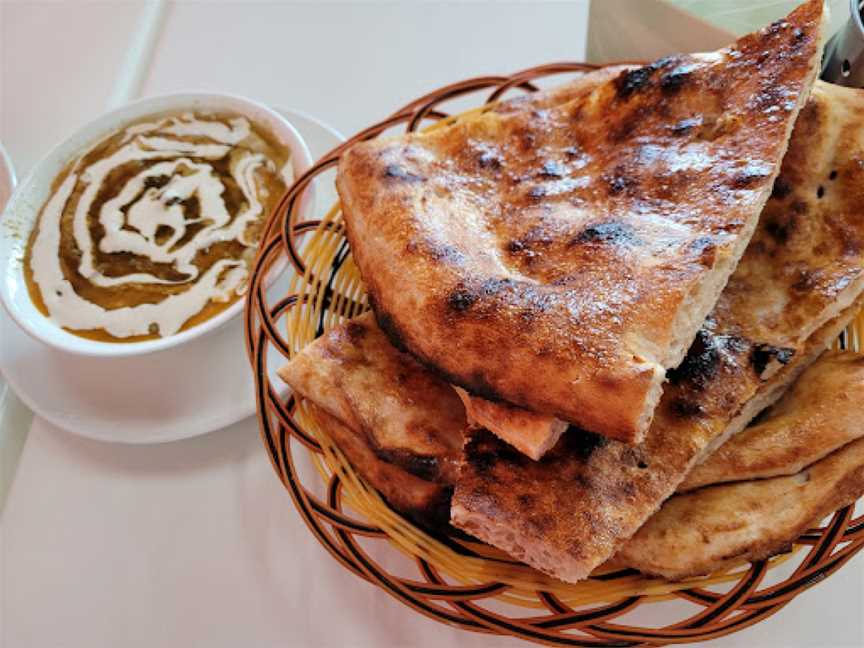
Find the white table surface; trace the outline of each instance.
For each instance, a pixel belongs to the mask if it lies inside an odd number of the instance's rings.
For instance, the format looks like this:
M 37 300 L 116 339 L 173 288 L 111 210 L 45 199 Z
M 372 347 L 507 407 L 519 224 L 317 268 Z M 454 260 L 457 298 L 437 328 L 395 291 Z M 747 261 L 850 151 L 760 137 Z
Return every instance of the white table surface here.
M 0 648 L 67 646 L 477 646 L 522 644 L 460 632 L 425 619 L 350 574 L 329 557 L 306 530 L 270 466 L 251 420 L 197 439 L 158 446 L 128 447 L 83 440 L 36 419 L 30 430 L 0 522 Z M 470 75 L 510 71 L 546 61 L 584 57 L 587 2 L 565 4 L 334 4 L 182 3 L 169 5 L 143 87 L 144 95 L 191 88 L 236 92 L 315 115 L 349 134 L 431 87 Z M 115 88 L 127 45 L 134 37 L 144 3 L 20 3 L 0 2 L 0 138 L 9 149 L 21 177 L 53 142 L 103 109 Z M 714 644 L 728 646 L 864 646 L 864 560 L 859 556 L 839 573 L 760 625 Z

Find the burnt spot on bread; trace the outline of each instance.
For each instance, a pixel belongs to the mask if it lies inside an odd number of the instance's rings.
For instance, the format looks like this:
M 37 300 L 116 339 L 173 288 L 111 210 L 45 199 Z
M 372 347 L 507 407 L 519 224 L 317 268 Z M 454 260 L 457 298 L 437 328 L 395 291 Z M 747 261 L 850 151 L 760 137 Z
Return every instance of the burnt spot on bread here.
M 716 338 L 703 328 L 699 331 L 682 363 L 677 367 L 667 372 L 667 378 L 673 384 L 681 384 L 687 382 L 699 388 L 704 388 L 719 370 L 720 362 L 720 349 Z
M 497 295 L 512 290 L 515 284 L 514 280 L 507 278 L 489 278 L 480 284 L 480 292 L 481 296 L 486 297 Z
M 792 193 L 792 186 L 788 180 L 782 176 L 778 176 L 775 180 L 772 191 L 771 197 L 780 200 L 784 199 Z
M 679 418 L 686 419 L 697 417 L 704 415 L 705 411 L 703 407 L 697 400 L 693 400 L 682 396 L 680 396 L 672 400 L 670 408 L 673 413 Z
M 447 305 L 450 310 L 460 314 L 466 312 L 480 299 L 478 294 L 465 288 L 456 288 L 450 292 L 447 298 Z
M 502 164 L 502 160 L 500 156 L 493 152 L 489 151 L 482 151 L 478 158 L 478 164 L 482 169 L 497 170 L 501 168 Z
M 652 78 L 657 71 L 666 69 L 680 64 L 684 58 L 679 55 L 672 55 L 660 59 L 646 66 L 631 70 L 625 70 L 615 78 L 614 82 L 617 97 L 623 100 L 627 99 L 632 95 L 646 90 L 652 86 Z M 677 82 L 672 80 L 673 85 Z
M 441 534 L 447 536 L 462 535 L 460 531 L 450 526 L 450 510 L 454 487 L 450 485 L 440 487 L 434 498 L 428 502 L 425 508 L 403 511 L 411 520 L 434 535 Z
M 632 70 L 625 70 L 614 80 L 617 96 L 621 99 L 627 99 L 636 92 L 641 91 L 650 86 L 652 75 L 657 71 L 653 64 Z
M 775 36 L 784 30 L 784 29 L 789 27 L 789 23 L 783 18 L 779 18 L 768 25 L 768 26 L 764 28 L 764 34 L 771 36 Z
M 789 41 L 789 49 L 790 53 L 795 53 L 801 50 L 812 39 L 806 35 L 805 31 L 798 27 L 796 27 L 792 32 Z
M 622 245 L 634 243 L 636 238 L 631 226 L 625 223 L 618 221 L 607 221 L 590 225 L 584 229 L 569 241 L 568 245 L 573 246 L 589 244 L 601 244 Z
M 491 471 L 498 461 L 498 455 L 487 447 L 488 442 L 484 442 L 484 433 L 476 433 L 469 438 L 464 448 L 464 455 L 465 461 L 473 467 L 481 476 Z
M 756 344 L 751 351 L 750 359 L 751 365 L 758 376 L 762 377 L 768 367 L 774 363 L 778 363 L 781 365 L 787 365 L 792 359 L 796 350 L 789 348 L 776 347 L 767 344 Z
M 698 66 L 692 63 L 680 65 L 663 75 L 660 79 L 660 87 L 665 93 L 670 94 L 676 92 L 682 88 L 689 79 L 691 74 Z
M 499 462 L 508 464 L 509 467 L 525 465 L 530 459 L 496 437 L 486 429 L 473 431 L 464 447 L 464 453 L 465 461 L 473 467 L 481 477 L 488 477 Z
M 350 342 L 355 345 L 360 343 L 365 337 L 368 331 L 366 327 L 358 322 L 350 319 L 345 328 L 346 334 Z
M 594 452 L 604 447 L 608 442 L 607 438 L 598 434 L 586 431 L 571 425 L 563 435 L 558 445 L 558 448 L 562 454 L 573 456 L 584 462 L 588 460 Z M 551 452 L 548 456 L 552 457 Z
M 764 81 L 761 89 L 750 102 L 754 109 L 766 113 L 776 113 L 780 111 L 788 112 L 794 109 L 796 105 L 794 101 L 789 100 L 786 89 L 784 87 L 773 84 L 769 81 Z M 779 114 L 773 114 L 768 117 L 768 122 L 777 121 L 781 118 Z
M 385 166 L 384 174 L 385 178 L 402 181 L 410 183 L 422 182 L 426 179 L 419 175 L 410 172 L 400 165 L 394 164 L 389 164 Z
M 428 481 L 436 481 L 440 475 L 440 466 L 438 457 L 425 455 L 420 455 L 404 449 L 384 449 L 377 447 L 373 447 L 374 452 L 379 459 L 397 466 L 409 473 L 421 479 Z
M 531 266 L 538 257 L 538 253 L 530 247 L 529 243 L 522 240 L 515 239 L 508 242 L 505 248 L 506 253 L 515 260 L 517 260 L 527 266 Z
M 779 245 L 785 245 L 793 235 L 797 227 L 797 215 L 799 210 L 797 201 L 784 215 L 780 215 L 768 216 L 766 213 L 766 219 L 764 223 L 764 228 L 767 234 Z
M 818 283 L 816 272 L 804 269 L 801 269 L 798 273 L 795 282 L 791 285 L 791 289 L 798 292 L 808 292 L 814 289 Z
M 735 335 L 722 335 L 715 338 L 720 346 L 727 354 L 740 355 L 747 352 L 751 349 L 752 343 L 743 337 Z
M 509 241 L 506 247 L 507 252 L 511 254 L 519 254 L 527 249 L 526 245 L 523 241 L 516 239 Z
M 625 173 L 621 169 L 616 169 L 614 173 L 602 176 L 607 185 L 609 195 L 614 196 L 625 192 L 637 186 L 638 182 L 636 178 Z

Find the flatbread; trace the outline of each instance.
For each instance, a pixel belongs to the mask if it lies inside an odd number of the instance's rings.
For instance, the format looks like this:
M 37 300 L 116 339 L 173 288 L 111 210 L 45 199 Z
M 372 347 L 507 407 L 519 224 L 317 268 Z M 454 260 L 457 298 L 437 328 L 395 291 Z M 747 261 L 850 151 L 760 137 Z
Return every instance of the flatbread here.
M 467 418 L 461 401 L 449 385 L 424 368 L 411 356 L 395 349 L 377 325 L 370 312 L 326 331 L 277 372 L 299 395 L 313 402 L 325 415 L 318 418 L 355 467 L 395 508 L 422 516 L 430 514 L 434 517 L 447 501 L 456 475 Z
M 816 83 L 812 96 L 796 123 L 795 133 L 769 201 L 763 211 L 760 225 L 746 252 L 752 257 L 757 255 L 765 262 L 752 264 L 735 274 L 725 291 L 726 298 L 714 310 L 721 318 L 724 307 L 746 308 L 753 312 L 754 338 L 775 346 L 784 345 L 791 329 L 798 332 L 797 342 L 807 339 L 824 319 L 844 310 L 854 301 L 864 285 L 864 277 L 860 272 L 861 249 L 864 245 L 861 226 L 864 203 L 861 162 L 864 137 L 864 102 L 861 91 L 821 82 Z M 829 223 L 830 232 L 825 231 L 824 223 Z M 766 371 L 772 366 L 769 358 Z M 783 263 L 773 261 L 782 257 Z
M 702 463 L 696 466 L 678 488 L 678 493 L 718 483 L 766 478 L 794 474 L 848 443 L 864 436 L 864 356 L 847 352 L 831 352 L 824 355 L 797 380 L 794 386 L 769 412 L 769 416 L 730 439 Z
M 469 422 L 473 425 L 484 428 L 532 459 L 537 460 L 556 444 L 561 435 L 567 430 L 568 424 L 554 417 L 533 412 L 502 402 L 497 403 L 470 395 L 459 387 L 454 387 L 465 407 Z
M 744 250 L 773 183 L 799 108 L 805 101 L 818 67 L 821 45 L 822 1 L 812 0 L 785 19 L 711 55 L 667 57 L 651 65 L 624 73 L 561 105 L 503 114 L 490 110 L 432 132 L 359 143 L 341 157 L 337 181 L 351 248 L 380 324 L 395 343 L 474 395 L 508 402 L 632 444 L 644 435 L 660 396 L 666 369 L 679 363 Z
M 725 289 L 725 296 L 735 295 L 734 300 L 726 299 L 717 305 L 716 313 L 733 303 L 740 309 L 750 309 L 755 315 L 753 337 L 771 346 L 783 345 L 780 340 L 793 328 L 798 331 L 797 344 L 809 337 L 818 323 L 846 308 L 862 289 L 864 278 L 860 273 L 857 250 L 864 242 L 858 230 L 860 215 L 864 213 L 864 193 L 860 189 L 860 129 L 849 126 L 862 117 L 860 93 L 818 81 L 813 90 L 815 99 L 806 105 L 770 200 L 763 211 L 764 227 L 757 228 L 747 252 L 751 257 L 760 256 L 764 262 L 754 263 L 735 273 Z M 543 439 L 521 430 L 513 420 L 506 428 L 491 430 L 508 443 L 532 441 L 530 456 L 537 456 L 536 448 L 551 448 L 551 435 Z M 783 364 L 766 356 L 763 377 L 767 378 Z M 829 238 L 820 230 L 825 219 L 831 219 L 833 235 Z M 782 246 L 784 263 L 778 264 L 771 261 Z M 543 423 L 548 425 L 555 418 L 547 417 Z M 587 80 L 581 79 L 583 89 Z
M 348 427 L 312 403 L 309 408 L 323 428 L 359 474 L 382 495 L 391 507 L 407 515 L 424 526 L 432 528 L 444 528 L 449 520 L 449 510 L 452 491 L 451 475 L 445 474 L 431 478 L 422 471 L 406 469 L 405 462 L 394 462 L 392 457 L 382 456 L 364 435 Z M 416 464 L 422 467 L 422 459 Z
M 715 572 L 745 560 L 754 561 L 788 550 L 796 538 L 831 512 L 853 502 L 864 493 L 864 438 L 848 444 L 796 474 L 767 479 L 711 486 L 671 498 L 622 548 L 614 562 L 674 580 Z M 846 413 L 856 412 L 860 420 L 864 415 L 861 400 L 845 402 Z
M 864 167 L 846 162 L 864 157 L 864 92 L 818 84 L 809 101 L 815 105 L 801 113 L 780 178 L 793 177 L 803 168 L 815 172 L 807 152 L 825 163 L 825 178 L 833 168 L 840 169 L 848 189 L 816 207 L 800 209 L 799 224 L 785 233 L 786 245 L 759 245 L 774 227 L 772 219 L 760 220 L 759 231 L 682 365 L 672 372 L 646 440 L 636 448 L 585 433 L 566 432 L 557 446 L 538 463 L 523 458 L 486 433 L 473 434 L 466 443 L 466 456 L 454 494 L 452 520 L 455 525 L 543 571 L 569 581 L 579 580 L 614 553 L 673 493 L 690 469 L 764 408 L 772 404 L 857 312 L 856 302 L 838 315 L 820 286 L 855 285 L 853 299 L 859 299 L 864 253 L 855 241 L 864 240 L 864 220 L 860 219 L 858 187 L 864 183 Z M 765 278 L 758 290 L 769 300 L 778 300 L 774 325 L 766 329 L 762 311 L 738 283 L 756 275 Z M 820 281 L 803 291 L 792 274 L 768 271 L 794 263 L 803 275 L 818 274 Z M 816 123 L 839 129 L 833 150 L 826 151 Z M 797 188 L 771 199 L 785 206 Z M 802 343 L 800 332 L 803 328 L 816 332 Z M 784 325 L 784 307 L 790 310 L 790 321 Z M 766 207 L 766 214 L 781 209 L 775 204 Z M 800 252 L 808 245 L 815 252 L 809 256 Z M 833 106 L 837 95 L 844 95 L 843 102 Z

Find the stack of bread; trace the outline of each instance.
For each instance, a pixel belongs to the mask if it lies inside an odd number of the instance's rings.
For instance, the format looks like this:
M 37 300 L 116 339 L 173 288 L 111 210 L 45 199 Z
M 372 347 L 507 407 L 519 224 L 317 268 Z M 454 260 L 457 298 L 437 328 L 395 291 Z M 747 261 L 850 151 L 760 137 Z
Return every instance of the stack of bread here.
M 672 578 L 700 575 L 783 551 L 810 525 L 864 493 L 864 357 L 850 352 L 823 353 L 864 305 L 864 161 L 864 92 L 816 82 L 822 43 L 823 2 L 810 0 L 787 17 L 716 52 L 668 57 L 643 67 L 611 67 L 582 75 L 565 86 L 497 104 L 434 131 L 363 142 L 342 155 L 337 182 L 351 251 L 364 280 L 372 311 L 323 333 L 279 372 L 296 393 L 309 402 L 347 458 L 393 507 L 426 526 L 452 525 L 550 575 L 574 583 L 609 562 Z

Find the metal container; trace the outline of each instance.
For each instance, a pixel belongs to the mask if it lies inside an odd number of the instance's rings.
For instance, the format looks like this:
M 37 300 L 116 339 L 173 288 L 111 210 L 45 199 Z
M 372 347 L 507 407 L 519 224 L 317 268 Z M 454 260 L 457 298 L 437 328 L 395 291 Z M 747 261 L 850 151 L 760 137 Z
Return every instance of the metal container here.
M 844 27 L 833 36 L 826 45 L 821 76 L 824 80 L 840 85 L 858 87 L 864 87 L 864 21 L 861 13 L 864 0 L 849 0 L 850 16 Z

